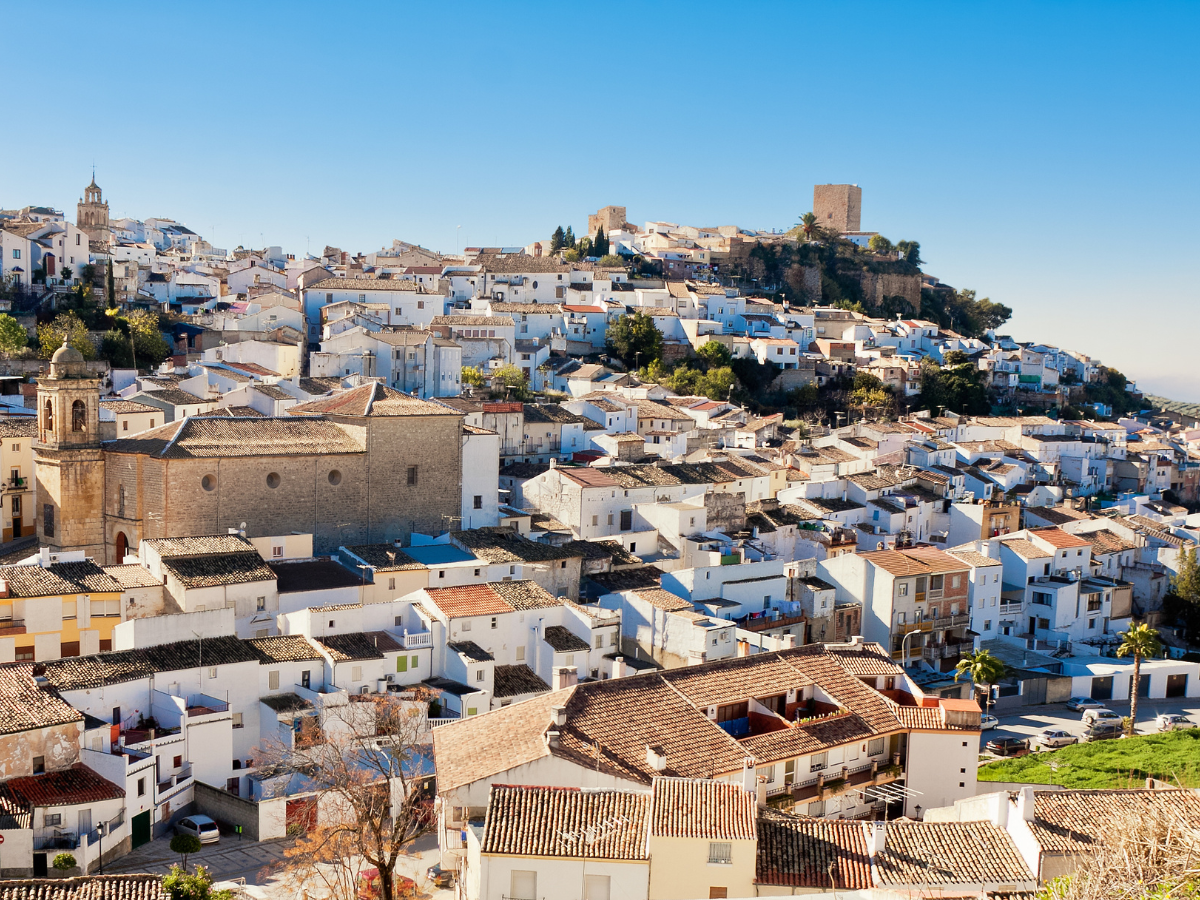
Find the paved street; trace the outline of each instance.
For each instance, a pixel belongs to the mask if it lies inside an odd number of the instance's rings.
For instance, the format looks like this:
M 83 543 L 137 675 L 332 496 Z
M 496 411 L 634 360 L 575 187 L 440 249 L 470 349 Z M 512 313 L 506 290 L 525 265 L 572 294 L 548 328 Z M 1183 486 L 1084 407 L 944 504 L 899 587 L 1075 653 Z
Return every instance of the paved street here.
M 219 843 L 204 846 L 203 851 L 189 856 L 189 868 L 200 863 L 212 872 L 215 882 L 245 877 L 247 885 L 258 885 L 274 900 L 294 900 L 297 891 L 274 868 L 293 841 L 289 838 L 258 843 L 223 834 Z M 166 873 L 180 858 L 169 849 L 170 834 L 136 849 L 116 863 L 105 867 L 107 873 Z M 434 900 L 450 900 L 454 895 L 453 890 L 435 890 L 425 880 L 425 871 L 440 860 L 434 835 L 426 835 L 414 844 L 409 858 L 402 861 L 398 872 L 415 880 L 423 898 Z M 310 898 L 319 897 L 319 893 L 310 890 L 305 893 Z
M 1030 737 L 1048 727 L 1057 727 L 1077 736 L 1083 736 L 1082 711 L 1069 711 L 1063 703 L 1028 707 L 1016 714 L 1000 716 L 1000 723 L 997 728 L 984 732 L 981 739 L 981 747 L 994 737 Z M 1179 700 L 1143 699 L 1139 703 L 1137 729 L 1140 734 L 1158 733 L 1153 720 L 1155 716 L 1164 712 L 1185 714 L 1200 724 L 1200 697 Z M 1104 701 L 1106 707 L 1121 715 L 1128 715 L 1130 705 L 1128 701 Z

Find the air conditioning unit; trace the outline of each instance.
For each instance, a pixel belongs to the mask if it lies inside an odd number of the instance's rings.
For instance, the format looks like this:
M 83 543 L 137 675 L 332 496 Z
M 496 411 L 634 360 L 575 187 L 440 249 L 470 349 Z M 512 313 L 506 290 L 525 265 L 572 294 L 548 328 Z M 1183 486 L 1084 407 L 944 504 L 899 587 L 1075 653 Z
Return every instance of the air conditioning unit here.
M 388 674 L 386 677 L 386 682 L 390 684 L 395 682 L 394 674 Z
M 359 688 L 359 693 L 364 695 L 370 693 L 368 685 L 364 685 Z

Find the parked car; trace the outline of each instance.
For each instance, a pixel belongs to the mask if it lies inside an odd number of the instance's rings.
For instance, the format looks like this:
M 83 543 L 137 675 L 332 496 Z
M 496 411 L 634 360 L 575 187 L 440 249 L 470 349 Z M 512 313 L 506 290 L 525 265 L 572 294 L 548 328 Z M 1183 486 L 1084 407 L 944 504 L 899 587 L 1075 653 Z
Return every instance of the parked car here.
M 1102 708 L 1089 708 L 1083 713 L 1082 720 L 1085 724 L 1096 722 L 1113 722 L 1120 723 L 1123 717 L 1109 709 L 1101 707 Z
M 217 823 L 211 818 L 205 815 L 195 814 L 181 819 L 175 826 L 176 833 L 190 835 L 196 837 L 203 843 L 214 843 L 219 841 L 219 829 Z
M 1196 727 L 1195 723 L 1186 716 L 1178 714 L 1163 713 L 1158 715 L 1155 720 L 1158 732 L 1164 732 L 1187 729 Z
M 984 714 L 981 718 L 981 730 L 985 731 L 993 729 L 997 727 L 999 723 L 998 717 L 988 714 Z
M 1047 728 L 1037 734 L 1033 739 L 1033 743 L 1041 747 L 1053 749 L 1078 743 L 1078 737 L 1062 729 Z
M 358 883 L 357 894 L 358 900 L 378 900 L 382 895 L 379 870 L 375 867 L 361 870 L 358 876 Z M 397 900 L 414 900 L 418 895 L 417 886 L 413 879 L 397 874 L 393 874 L 393 897 Z
M 1100 740 L 1117 739 L 1123 736 L 1123 727 L 1121 722 L 1114 722 L 1108 721 L 1093 723 L 1085 732 L 1083 738 L 1084 742 L 1090 742 Z
M 435 887 L 442 888 L 448 888 L 453 887 L 455 879 L 455 871 L 445 869 L 439 865 L 435 865 L 426 870 L 426 877 Z
M 1077 711 L 1103 708 L 1103 703 L 1088 697 L 1072 697 L 1067 701 L 1066 706 L 1069 710 Z
M 991 739 L 985 746 L 987 750 L 999 756 L 1017 756 L 1028 753 L 1029 747 L 1027 740 L 1013 737 Z

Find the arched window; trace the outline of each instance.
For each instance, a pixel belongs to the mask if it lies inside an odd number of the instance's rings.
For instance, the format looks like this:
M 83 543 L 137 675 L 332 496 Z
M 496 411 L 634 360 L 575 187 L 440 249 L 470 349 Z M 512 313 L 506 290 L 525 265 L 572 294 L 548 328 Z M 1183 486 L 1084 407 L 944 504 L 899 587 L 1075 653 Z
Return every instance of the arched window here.
M 52 433 L 54 429 L 54 423 L 53 406 L 52 401 L 48 398 L 45 403 L 44 408 L 44 428 L 47 433 Z
M 72 430 L 76 432 L 82 432 L 86 431 L 86 405 L 84 401 L 80 400 L 75 400 L 72 405 Z
M 115 549 L 116 564 L 122 564 L 125 556 L 128 551 L 128 539 L 123 531 L 119 531 L 116 536 Z

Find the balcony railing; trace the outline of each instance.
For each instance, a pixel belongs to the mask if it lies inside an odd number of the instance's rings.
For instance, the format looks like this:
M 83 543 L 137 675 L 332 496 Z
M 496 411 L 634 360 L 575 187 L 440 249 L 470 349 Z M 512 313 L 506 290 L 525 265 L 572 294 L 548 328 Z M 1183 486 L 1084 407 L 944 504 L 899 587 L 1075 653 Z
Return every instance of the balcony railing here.
M 22 619 L 2 619 L 0 622 L 0 636 L 26 634 L 25 621 Z
M 431 729 L 439 727 L 443 725 L 460 721 L 460 719 L 455 717 L 432 717 L 427 719 L 428 722 Z
M 73 850 L 78 848 L 79 840 L 76 833 L 51 827 L 47 830 L 39 833 L 34 837 L 34 850 Z
M 409 633 L 407 631 L 403 636 L 403 644 L 405 649 L 432 648 L 432 634 L 428 632 Z
M 28 479 L 25 477 L 18 477 L 14 478 L 10 478 L 6 480 L 6 484 L 9 488 L 16 489 L 22 489 L 28 487 Z

